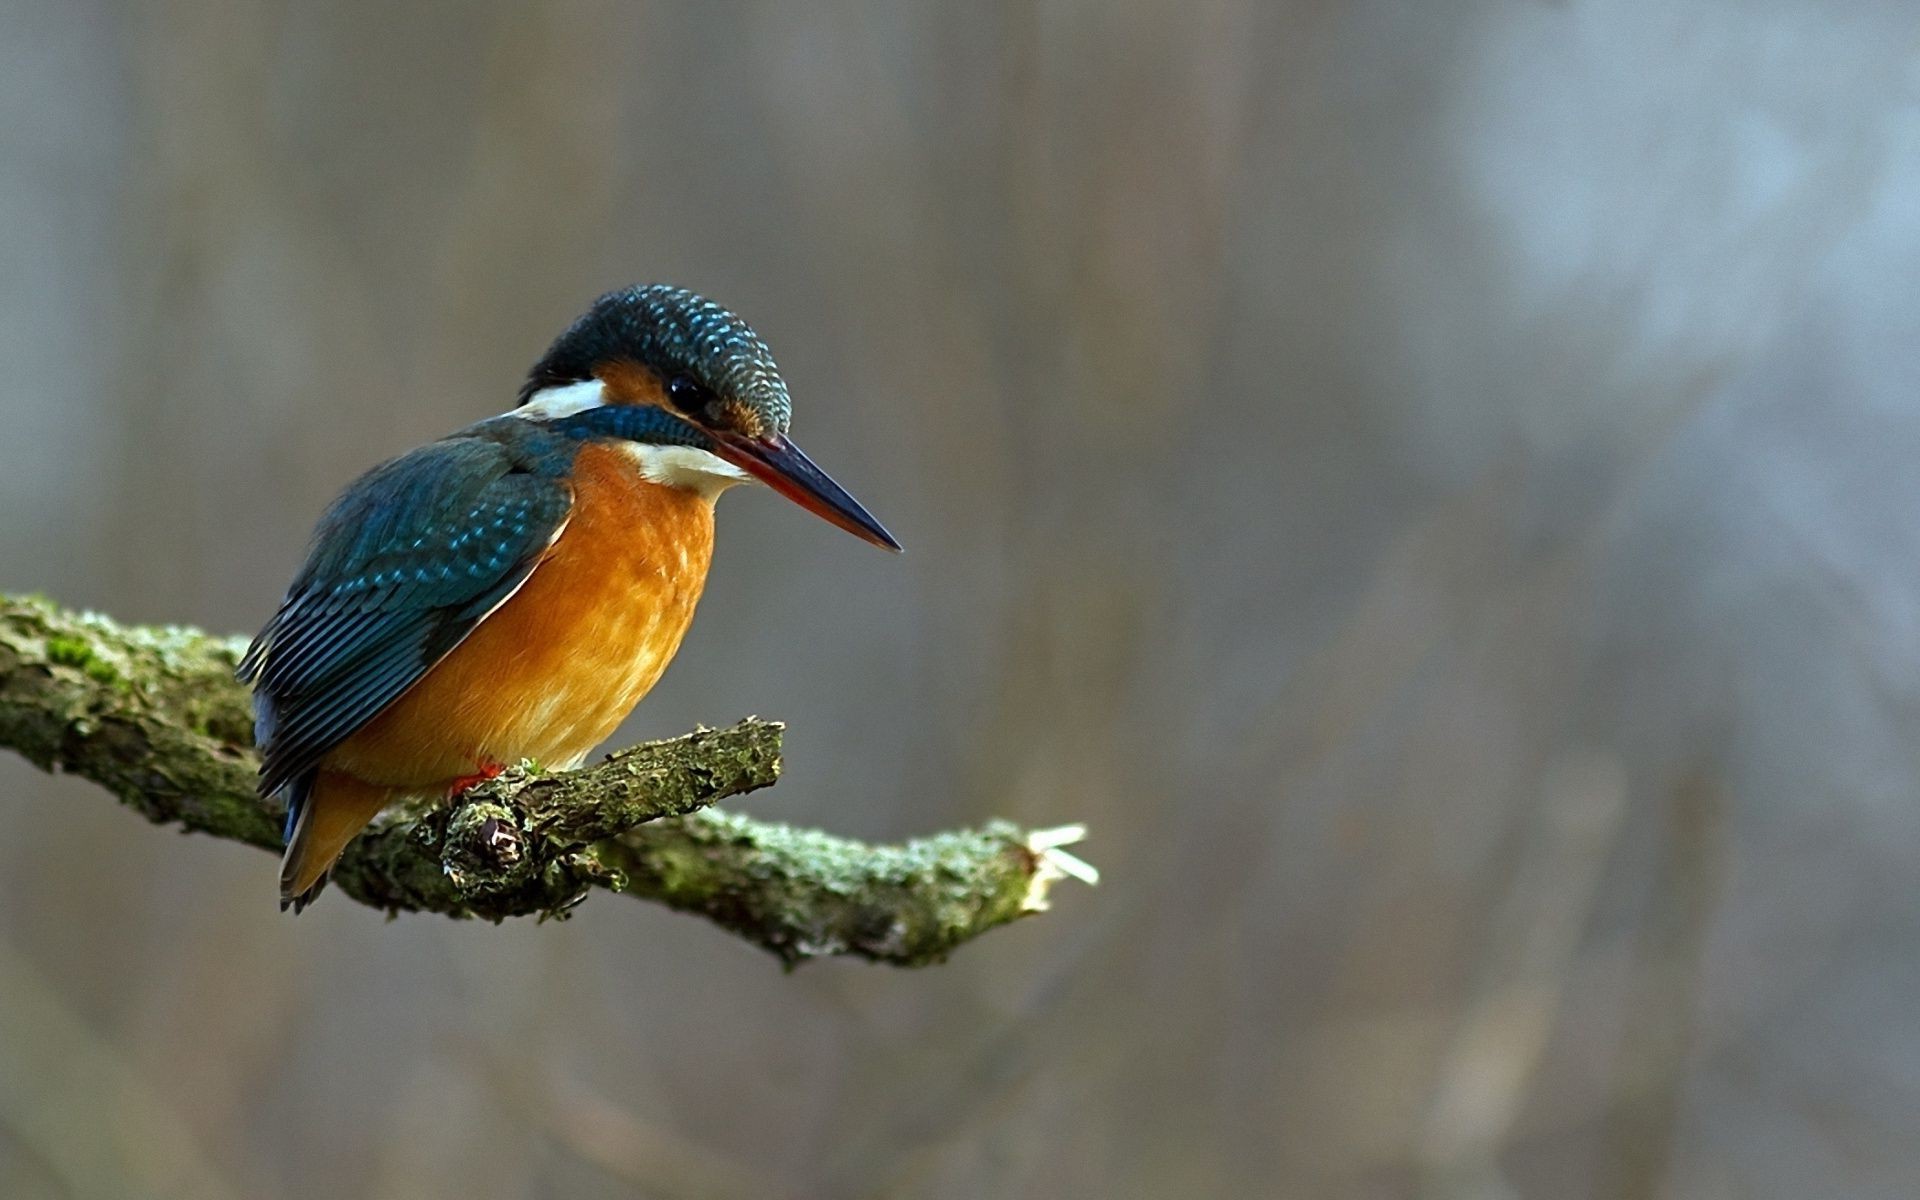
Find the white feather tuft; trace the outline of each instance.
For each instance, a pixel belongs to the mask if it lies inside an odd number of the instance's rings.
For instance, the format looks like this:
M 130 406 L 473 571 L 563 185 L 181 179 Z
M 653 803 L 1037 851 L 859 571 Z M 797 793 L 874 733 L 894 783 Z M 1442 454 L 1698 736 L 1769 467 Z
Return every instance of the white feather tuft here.
M 606 403 L 605 385 L 596 378 L 584 381 L 551 387 L 538 391 L 523 405 L 508 414 L 530 420 L 556 420 L 585 410 L 602 406 Z

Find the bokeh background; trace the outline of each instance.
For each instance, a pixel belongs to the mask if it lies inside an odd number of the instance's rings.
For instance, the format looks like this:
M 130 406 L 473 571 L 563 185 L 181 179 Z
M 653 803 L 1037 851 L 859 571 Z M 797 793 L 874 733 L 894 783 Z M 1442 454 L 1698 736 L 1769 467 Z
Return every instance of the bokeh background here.
M 680 658 L 623 738 L 760 713 L 792 722 L 788 780 L 749 810 L 882 840 L 1003 816 L 1042 826 L 1085 819 L 1104 882 L 921 973 L 834 962 L 791 973 L 698 920 L 600 895 L 564 924 L 392 921 L 333 897 L 296 922 L 275 910 L 273 860 L 251 849 L 151 829 L 88 785 L 0 762 L 0 1194 L 9 1197 L 1900 1197 L 1920 1195 L 1920 406 L 1920 20 L 1911 5 L 1563 0 L 625 4 L 4 0 L 0 42 L 0 583 L 133 619 L 250 632 L 270 610 L 323 503 L 364 466 L 507 406 L 526 364 L 595 293 L 640 279 L 685 282 L 740 310 L 771 342 L 795 391 L 800 439 L 907 541 L 906 557 L 880 555 L 765 494 L 729 494 L 708 599 Z

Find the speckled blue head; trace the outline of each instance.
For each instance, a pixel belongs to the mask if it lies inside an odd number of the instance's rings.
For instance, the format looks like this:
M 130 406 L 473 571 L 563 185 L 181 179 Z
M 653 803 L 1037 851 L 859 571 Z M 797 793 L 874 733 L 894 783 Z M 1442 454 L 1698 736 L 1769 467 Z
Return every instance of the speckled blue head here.
M 770 350 L 753 329 L 729 310 L 686 289 L 664 285 L 644 285 L 607 293 L 561 335 L 528 373 L 515 414 L 573 438 L 621 440 L 629 445 L 645 479 L 711 492 L 742 479 L 753 478 L 863 540 L 898 551 L 900 545 L 863 506 L 819 468 L 788 437 L 792 405 Z
M 754 330 L 730 310 L 685 288 L 651 283 L 604 294 L 556 340 L 531 370 L 520 392 L 521 404 L 544 389 L 586 381 L 613 362 L 630 361 L 650 368 L 664 380 L 686 375 L 718 399 L 746 407 L 756 419 L 761 433 L 785 434 L 791 419 L 791 400 L 769 348 Z

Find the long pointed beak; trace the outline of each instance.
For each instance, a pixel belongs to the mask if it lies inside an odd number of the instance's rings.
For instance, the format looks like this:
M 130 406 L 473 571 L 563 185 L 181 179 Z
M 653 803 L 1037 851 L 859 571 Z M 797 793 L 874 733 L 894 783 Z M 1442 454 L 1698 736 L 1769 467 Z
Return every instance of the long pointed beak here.
M 717 453 L 804 508 L 861 539 L 896 552 L 902 548 L 889 532 L 855 499 L 782 434 L 766 438 L 715 438 Z

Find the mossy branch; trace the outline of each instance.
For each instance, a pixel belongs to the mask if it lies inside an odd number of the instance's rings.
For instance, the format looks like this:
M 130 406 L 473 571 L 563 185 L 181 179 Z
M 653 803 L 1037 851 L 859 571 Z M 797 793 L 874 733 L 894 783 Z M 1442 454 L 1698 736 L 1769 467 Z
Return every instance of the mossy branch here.
M 734 726 L 636 746 L 580 771 L 552 774 L 518 767 L 447 804 L 385 815 L 349 847 L 332 876 L 340 892 L 376 908 L 489 918 L 563 914 L 595 888 L 632 894 L 702 915 L 791 963 L 846 953 L 902 966 L 938 962 L 965 941 L 1020 916 L 1046 909 L 1049 885 L 1068 875 L 1093 880 L 1093 870 L 1060 849 L 1081 837 L 1079 828 L 1028 832 L 1003 821 L 893 846 L 874 846 L 706 808 L 717 800 L 772 785 L 780 775 L 782 724 L 749 718 Z M 0 741 L 47 771 L 62 770 L 100 784 L 147 818 L 278 852 L 283 811 L 256 796 L 250 701 L 232 671 L 245 642 L 188 629 L 124 626 L 102 616 L 69 612 L 43 599 L 0 596 Z M 263 904 L 272 900 L 271 883 L 263 878 Z

